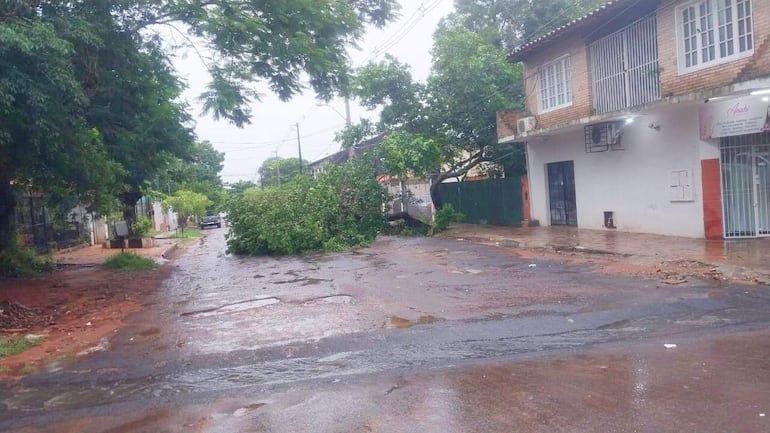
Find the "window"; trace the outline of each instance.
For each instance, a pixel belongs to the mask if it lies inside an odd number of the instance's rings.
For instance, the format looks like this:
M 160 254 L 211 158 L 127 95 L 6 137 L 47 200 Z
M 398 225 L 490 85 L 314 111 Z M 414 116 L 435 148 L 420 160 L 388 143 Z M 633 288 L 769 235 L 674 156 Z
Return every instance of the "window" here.
M 751 0 L 696 0 L 677 9 L 677 15 L 680 61 L 680 72 L 687 72 L 733 60 L 753 54 L 753 32 Z
M 572 93 L 570 75 L 570 56 L 564 56 L 554 61 L 541 66 L 538 71 L 538 75 L 540 95 L 539 100 L 541 113 L 572 105 Z

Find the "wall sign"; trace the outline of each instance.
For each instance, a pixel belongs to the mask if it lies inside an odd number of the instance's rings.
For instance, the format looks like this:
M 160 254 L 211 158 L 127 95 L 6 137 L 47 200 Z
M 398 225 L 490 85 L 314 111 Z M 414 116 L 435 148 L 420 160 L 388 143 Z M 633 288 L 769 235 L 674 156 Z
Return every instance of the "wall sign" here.
M 704 104 L 700 110 L 700 124 L 701 138 L 705 140 L 716 138 L 765 132 L 770 131 L 770 102 L 765 102 L 761 96 L 748 96 Z

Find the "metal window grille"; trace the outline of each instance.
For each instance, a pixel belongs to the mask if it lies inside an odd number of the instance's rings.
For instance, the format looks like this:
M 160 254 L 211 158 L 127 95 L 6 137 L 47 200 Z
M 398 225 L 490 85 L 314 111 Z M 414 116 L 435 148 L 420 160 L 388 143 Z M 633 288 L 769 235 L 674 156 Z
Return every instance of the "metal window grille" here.
M 594 112 L 599 113 L 608 113 L 653 102 L 661 98 L 658 55 L 656 20 L 654 14 L 636 22 L 617 32 L 598 40 L 590 45 L 593 98 Z
M 722 138 L 720 144 L 724 232 L 725 238 L 734 238 L 770 236 L 770 133 Z

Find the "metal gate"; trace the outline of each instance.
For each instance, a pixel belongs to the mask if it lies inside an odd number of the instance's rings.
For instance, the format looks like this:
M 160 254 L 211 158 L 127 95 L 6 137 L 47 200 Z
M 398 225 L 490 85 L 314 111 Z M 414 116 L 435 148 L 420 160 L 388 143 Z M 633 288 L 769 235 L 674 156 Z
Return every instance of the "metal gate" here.
M 655 101 L 661 97 L 657 39 L 656 16 L 653 14 L 638 21 L 617 32 L 594 42 L 590 46 L 593 106 L 596 113 L 607 113 L 641 105 Z
M 494 179 L 448 183 L 440 184 L 440 193 L 444 203 L 451 203 L 457 212 L 464 214 L 464 221 L 469 223 L 511 226 L 520 226 L 523 219 L 523 208 L 521 178 L 517 177 Z
M 770 134 L 755 134 L 741 136 L 722 138 L 720 143 L 724 231 L 725 238 L 733 238 L 770 236 Z
M 555 225 L 577 226 L 576 198 L 574 172 L 574 165 L 573 161 L 554 162 L 547 165 L 549 192 L 549 203 L 551 219 L 550 224 Z

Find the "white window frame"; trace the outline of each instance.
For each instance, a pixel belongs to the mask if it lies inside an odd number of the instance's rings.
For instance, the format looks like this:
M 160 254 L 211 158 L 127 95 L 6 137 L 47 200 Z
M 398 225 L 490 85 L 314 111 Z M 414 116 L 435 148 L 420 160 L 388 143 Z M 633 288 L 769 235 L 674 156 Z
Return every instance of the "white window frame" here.
M 676 7 L 675 19 L 678 71 L 680 75 L 698 71 L 751 56 L 754 54 L 756 42 L 756 29 L 753 22 L 754 14 L 754 6 L 751 0 L 745 0 L 750 9 L 750 15 L 742 20 L 738 19 L 738 3 L 744 4 L 744 0 L 730 0 L 730 21 L 720 25 L 721 8 L 726 0 L 693 0 Z M 690 66 L 686 64 L 684 11 L 692 7 L 696 14 L 694 18 L 695 27 L 698 32 L 692 40 L 696 45 L 694 53 L 697 58 L 697 64 Z M 748 21 L 751 47 L 743 52 L 739 52 L 741 40 L 746 41 L 746 36 L 739 36 L 741 24 L 745 25 Z M 704 18 L 699 11 L 702 4 L 706 4 L 710 9 L 710 21 L 706 23 L 712 33 L 710 34 L 700 31 Z M 722 55 L 722 45 L 728 43 L 732 45 L 732 54 Z M 704 63 L 704 42 L 714 51 L 707 51 L 711 59 Z M 727 35 L 727 27 L 731 27 L 732 35 Z M 725 51 L 729 53 L 730 47 L 725 45 Z
M 539 113 L 546 113 L 573 105 L 573 97 L 570 54 L 566 54 L 542 65 L 537 68 L 537 94 Z M 552 76 L 545 75 L 550 67 L 554 67 Z M 557 80 L 558 67 L 561 67 L 560 77 Z M 563 102 L 559 103 L 559 96 L 563 96 Z M 547 105 L 547 99 L 551 99 L 553 103 Z M 553 81 L 551 83 L 547 82 L 550 77 Z M 564 90 L 560 92 L 560 86 Z

